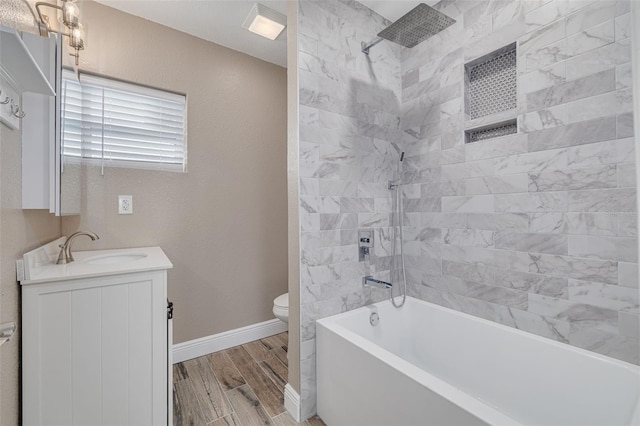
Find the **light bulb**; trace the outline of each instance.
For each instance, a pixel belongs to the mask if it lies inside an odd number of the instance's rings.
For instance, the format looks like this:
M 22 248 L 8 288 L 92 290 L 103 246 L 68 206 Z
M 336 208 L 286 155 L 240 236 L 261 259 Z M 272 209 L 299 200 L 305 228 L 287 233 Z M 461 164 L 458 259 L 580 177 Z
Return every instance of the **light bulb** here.
M 76 28 L 78 25 L 79 16 L 80 12 L 78 7 L 76 3 L 73 3 L 69 1 L 64 1 L 63 8 L 63 22 L 67 27 L 72 28 Z
M 84 38 L 85 34 L 81 26 L 72 29 L 69 34 L 69 45 L 76 50 L 80 50 L 84 49 Z

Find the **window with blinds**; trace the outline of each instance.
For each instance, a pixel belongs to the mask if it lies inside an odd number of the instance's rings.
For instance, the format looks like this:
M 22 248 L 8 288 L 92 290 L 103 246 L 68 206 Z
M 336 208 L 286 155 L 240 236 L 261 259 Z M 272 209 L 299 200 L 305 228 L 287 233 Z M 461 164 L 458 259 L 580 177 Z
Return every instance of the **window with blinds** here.
M 62 154 L 67 160 L 75 158 L 114 167 L 146 168 L 186 172 L 187 153 L 186 144 L 186 96 L 101 77 L 81 74 L 79 82 L 73 72 L 65 70 L 62 81 L 61 118 L 62 125 L 61 146 Z

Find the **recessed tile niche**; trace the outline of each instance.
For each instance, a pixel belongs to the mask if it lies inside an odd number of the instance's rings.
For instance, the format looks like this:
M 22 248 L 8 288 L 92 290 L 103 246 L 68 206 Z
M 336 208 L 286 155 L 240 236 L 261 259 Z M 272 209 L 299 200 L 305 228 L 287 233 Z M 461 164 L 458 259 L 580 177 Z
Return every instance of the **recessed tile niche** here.
M 515 111 L 517 106 L 517 61 L 516 42 L 465 64 L 465 111 L 468 123 L 471 128 L 466 130 L 466 142 L 472 142 L 517 133 L 517 123 L 514 111 L 514 118 L 505 121 L 504 113 L 512 110 Z M 496 122 L 492 123 L 491 116 L 496 116 Z
M 494 124 L 484 127 L 466 131 L 466 143 L 476 142 L 479 141 L 508 135 L 517 133 L 517 123 L 515 118 L 506 122 Z

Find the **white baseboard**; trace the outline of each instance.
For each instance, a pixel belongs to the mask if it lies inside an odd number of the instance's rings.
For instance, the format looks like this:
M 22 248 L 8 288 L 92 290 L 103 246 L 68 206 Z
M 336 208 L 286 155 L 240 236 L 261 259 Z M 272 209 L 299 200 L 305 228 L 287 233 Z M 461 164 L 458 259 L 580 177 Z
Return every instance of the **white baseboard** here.
M 295 391 L 291 385 L 287 383 L 284 390 L 284 405 L 286 409 L 296 422 L 301 422 L 300 399 L 300 395 Z
M 217 334 L 173 345 L 173 364 L 177 363 L 250 342 L 284 332 L 288 330 L 288 325 L 278 319 L 274 319 Z

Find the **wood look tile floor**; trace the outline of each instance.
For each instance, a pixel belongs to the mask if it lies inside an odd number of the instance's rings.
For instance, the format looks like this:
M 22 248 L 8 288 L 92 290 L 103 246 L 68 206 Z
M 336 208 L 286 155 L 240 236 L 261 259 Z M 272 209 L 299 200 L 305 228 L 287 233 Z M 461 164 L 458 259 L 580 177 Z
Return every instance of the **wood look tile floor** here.
M 246 426 L 263 425 L 286 426 L 300 424 L 306 426 L 325 426 L 324 422 L 316 416 L 298 424 L 284 409 L 284 387 L 287 381 L 288 370 L 287 357 L 288 338 L 286 332 L 222 351 L 173 365 L 174 409 L 174 426 Z

